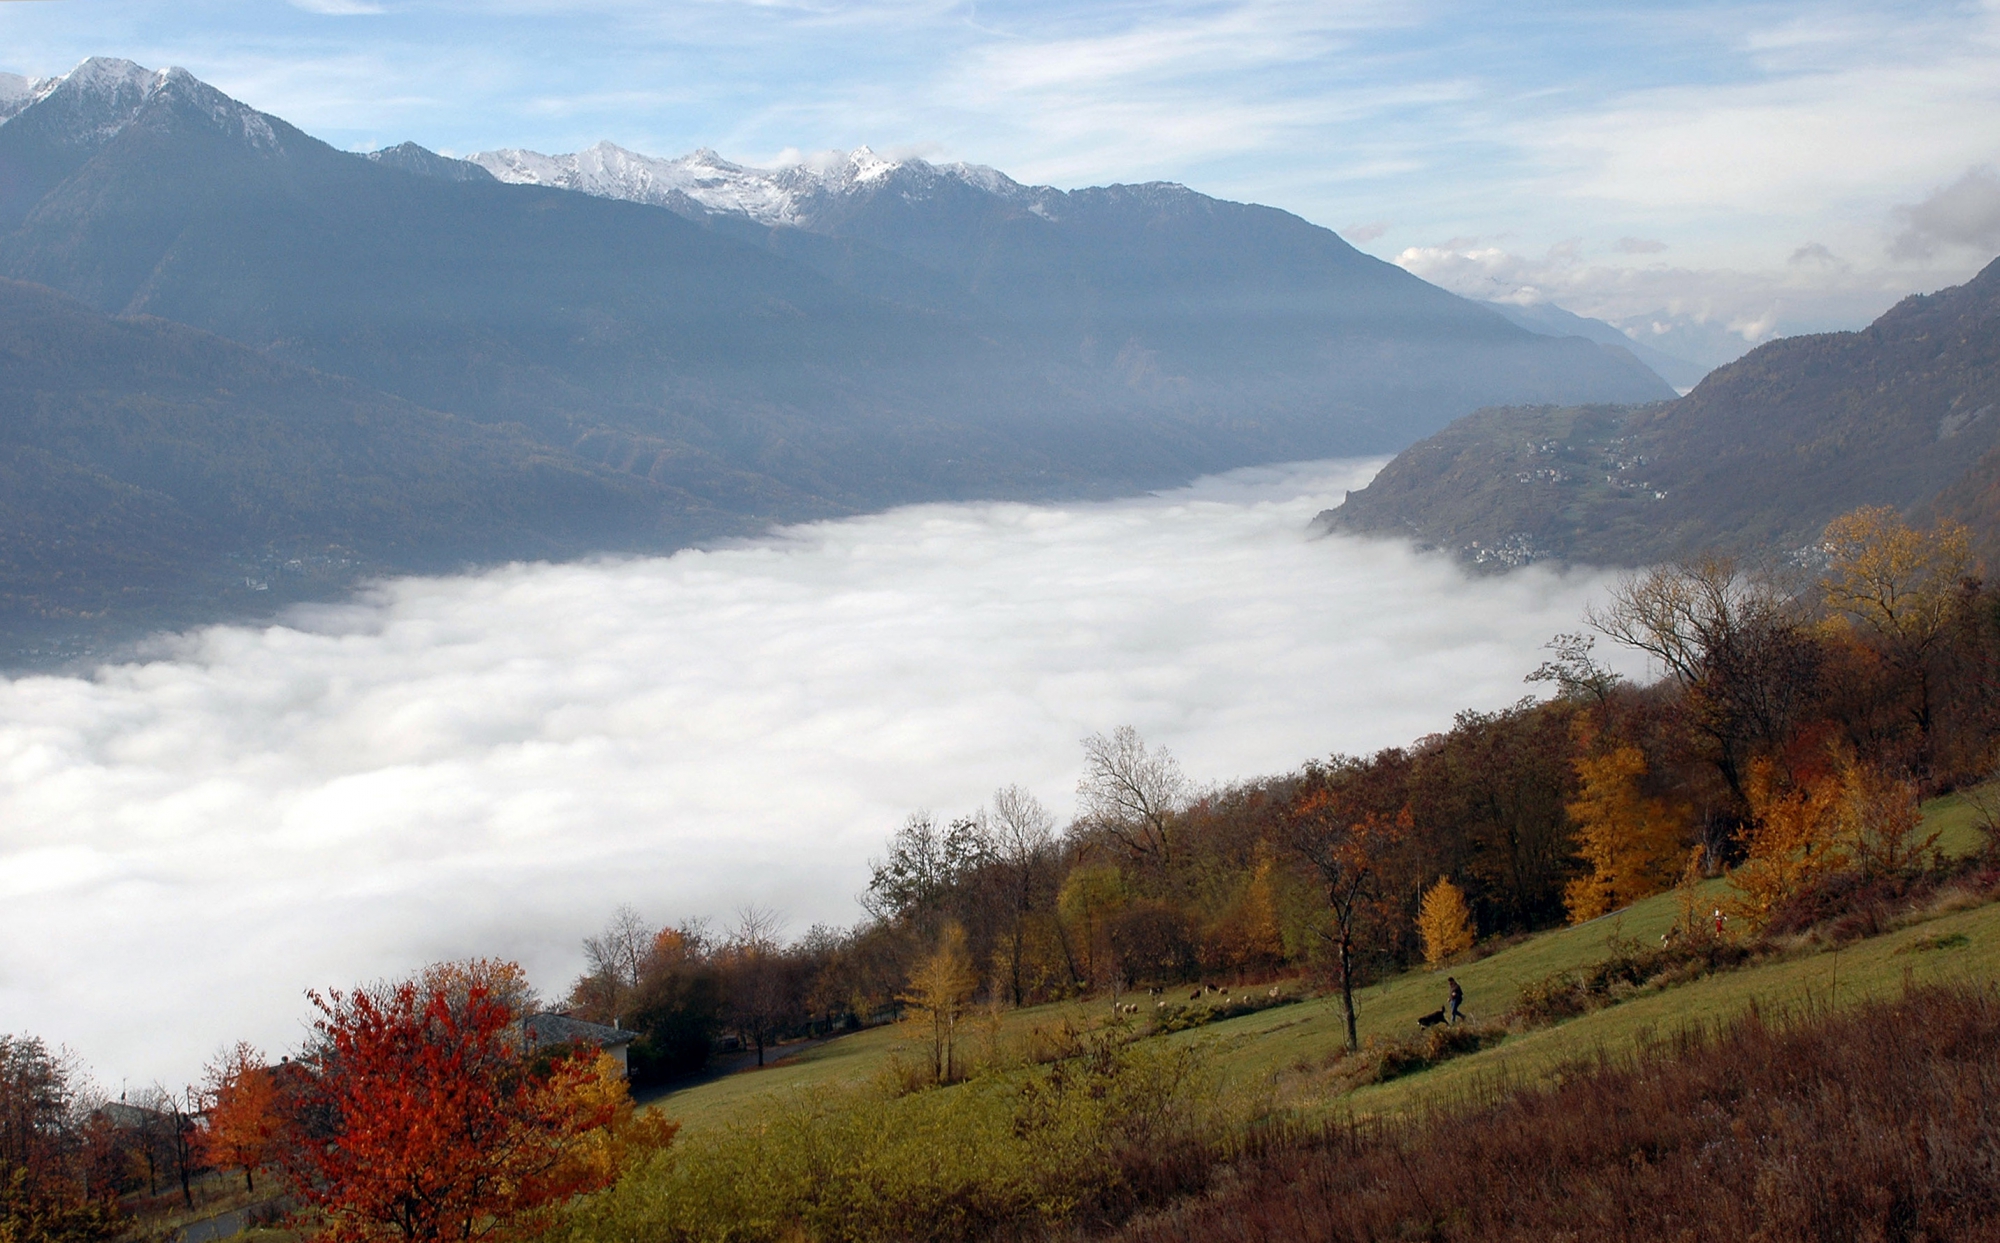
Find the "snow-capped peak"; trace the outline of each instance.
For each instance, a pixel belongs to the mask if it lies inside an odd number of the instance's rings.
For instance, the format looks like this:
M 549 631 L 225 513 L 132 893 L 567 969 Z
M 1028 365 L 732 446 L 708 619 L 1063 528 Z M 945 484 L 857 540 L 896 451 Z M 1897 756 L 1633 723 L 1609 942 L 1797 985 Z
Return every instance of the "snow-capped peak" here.
M 260 146 L 274 146 L 277 136 L 265 116 L 214 89 L 177 66 L 155 71 L 121 58 L 91 57 L 62 77 L 34 82 L 5 75 L 23 87 L 9 98 L 8 84 L 0 84 L 0 119 L 10 119 L 32 108 L 47 109 L 56 126 L 73 142 L 93 147 L 102 145 L 124 129 L 150 101 L 164 94 L 197 107 L 222 128 L 238 130 L 247 139 Z
M 554 156 L 516 149 L 485 152 L 469 157 L 501 181 L 552 187 L 666 207 L 685 214 L 725 214 L 746 216 L 765 224 L 809 227 L 822 200 L 872 190 L 903 173 L 906 192 L 917 192 L 939 180 L 958 181 L 992 194 L 1040 200 L 1055 191 L 1028 190 L 990 167 L 962 164 L 935 166 L 920 159 L 890 160 L 863 146 L 849 152 L 828 152 L 772 170 L 736 164 L 705 147 L 674 159 L 647 156 L 602 142 L 581 152 Z
M 60 78 L 32 79 L 17 74 L 0 73 L 0 124 L 41 100 L 59 84 Z

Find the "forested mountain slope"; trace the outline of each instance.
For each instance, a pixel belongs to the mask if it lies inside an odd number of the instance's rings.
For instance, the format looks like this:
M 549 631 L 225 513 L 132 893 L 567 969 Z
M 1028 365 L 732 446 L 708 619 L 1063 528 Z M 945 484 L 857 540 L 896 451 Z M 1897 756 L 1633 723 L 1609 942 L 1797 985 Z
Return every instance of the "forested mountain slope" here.
M 1633 408 L 1589 406 L 1481 410 L 1401 453 L 1372 483 L 1320 518 L 1333 531 L 1403 535 L 1457 552 L 1476 564 L 1503 566 L 1541 559 L 1633 565 L 1720 549 L 1758 557 L 1781 555 L 1813 544 L 1828 519 L 1861 505 L 1888 505 L 1917 514 L 1941 513 L 1971 521 L 1992 561 L 2000 505 L 2000 260 L 1964 285 L 1904 300 L 1863 331 L 1779 339 L 1714 372 L 1685 399 Z
M 244 606 L 297 595 L 371 571 L 451 569 L 464 562 L 554 556 L 712 534 L 727 521 L 687 496 L 539 443 L 516 427 L 486 426 L 418 407 L 348 379 L 317 373 L 185 326 L 151 318 L 112 319 L 41 287 L 0 279 L 0 627 L 17 636 L 81 628 L 90 633 L 126 614 L 199 619 L 223 600 Z

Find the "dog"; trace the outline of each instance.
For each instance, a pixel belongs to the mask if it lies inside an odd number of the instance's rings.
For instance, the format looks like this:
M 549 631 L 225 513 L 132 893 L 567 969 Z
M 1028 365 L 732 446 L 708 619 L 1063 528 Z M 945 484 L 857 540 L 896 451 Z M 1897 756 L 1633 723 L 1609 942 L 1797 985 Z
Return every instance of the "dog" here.
M 1417 1021 L 1421 1029 L 1426 1029 L 1446 1023 L 1443 1007 L 1419 1018 Z

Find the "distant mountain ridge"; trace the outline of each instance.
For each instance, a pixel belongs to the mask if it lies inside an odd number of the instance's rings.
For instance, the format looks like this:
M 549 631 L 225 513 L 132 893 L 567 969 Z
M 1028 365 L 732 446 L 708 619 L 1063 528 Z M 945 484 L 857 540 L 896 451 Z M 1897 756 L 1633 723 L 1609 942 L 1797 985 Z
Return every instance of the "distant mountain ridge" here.
M 1780 339 L 1714 371 L 1686 398 L 1647 406 L 1502 408 L 1476 412 L 1400 453 L 1371 483 L 1319 518 L 1329 530 L 1403 536 L 1495 569 L 1540 560 L 1631 566 L 1719 550 L 1763 561 L 1811 549 L 1828 519 L 1860 505 L 1888 505 L 1921 518 L 1945 515 L 1971 524 L 1989 566 L 2000 567 L 2000 259 L 1963 285 L 1903 300 L 1863 331 Z
M 1713 369 L 1635 341 L 1615 326 L 1603 320 L 1577 315 L 1551 303 L 1522 304 L 1490 301 L 1483 304 L 1528 330 L 1555 336 L 1576 336 L 1603 344 L 1612 344 L 1631 351 L 1639 360 L 1682 393 L 1690 391 Z
M 551 156 L 516 148 L 476 153 L 467 159 L 505 183 L 543 186 L 665 207 L 681 213 L 744 216 L 760 224 L 812 229 L 822 221 L 830 204 L 886 178 L 925 184 L 947 179 L 1027 206 L 1029 210 L 1046 215 L 1050 199 L 1060 199 L 1061 192 L 1048 187 L 1024 187 L 991 167 L 957 163 L 934 165 L 920 159 L 896 160 L 878 156 L 867 146 L 776 169 L 761 169 L 729 162 L 707 147 L 677 158 L 649 157 L 605 141 L 579 152 Z
M 416 409 L 527 439 L 564 467 L 628 476 L 646 503 L 594 537 L 606 547 L 673 549 L 695 535 L 927 500 L 1120 494 L 1255 462 L 1393 450 L 1465 411 L 1497 401 L 1646 400 L 1671 391 L 1626 351 L 1527 332 L 1285 213 L 1162 184 L 1059 191 L 1020 186 L 990 170 L 866 159 L 760 179 L 712 160 L 674 172 L 603 158 L 681 208 L 498 180 L 485 167 L 406 144 L 365 156 L 339 151 L 181 72 L 95 58 L 57 81 L 0 83 L 0 279 L 44 285 L 111 317 L 153 316 L 216 335 L 293 366 L 284 384 L 335 375 Z M 411 541 L 383 544 L 381 570 L 412 564 L 423 550 Z M 47 586 L 14 594 L 61 613 L 60 590 Z M 330 513 L 321 513 L 329 544 L 352 542 Z M 542 546 L 578 547 L 558 521 Z M 310 463 L 271 460 L 269 470 L 310 472 Z M 424 459 L 449 476 L 455 459 L 441 452 Z M 240 532 L 187 547 L 237 546 Z M 88 377 L 44 377 L 58 390 Z M 230 438 L 201 441 L 227 456 Z

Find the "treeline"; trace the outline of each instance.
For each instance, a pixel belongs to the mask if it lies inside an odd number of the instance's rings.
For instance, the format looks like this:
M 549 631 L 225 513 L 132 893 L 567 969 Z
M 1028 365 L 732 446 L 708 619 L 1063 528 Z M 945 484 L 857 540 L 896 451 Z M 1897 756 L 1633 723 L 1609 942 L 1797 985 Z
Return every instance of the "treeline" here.
M 771 1041 L 880 1020 L 906 1006 L 1020 1005 L 1096 992 L 1309 973 L 1348 993 L 1370 978 L 1462 947 L 1602 914 L 1691 878 L 1735 869 L 1743 894 L 1730 915 L 1758 927 L 1808 887 L 1849 871 L 1901 871 L 1926 862 L 1916 800 L 1989 775 L 2000 735 L 2000 594 L 1977 578 L 1962 527 L 1913 528 L 1887 509 L 1865 509 L 1831 523 L 1812 567 L 1756 576 L 1717 559 L 1632 576 L 1587 618 L 1594 632 L 1558 636 L 1530 681 L 1553 692 L 1495 712 L 1460 712 L 1450 730 L 1368 756 L 1335 756 L 1284 775 L 1203 789 L 1129 728 L 1086 739 L 1075 818 L 1064 828 L 1025 790 L 1004 788 L 985 807 L 949 819 L 913 814 L 873 864 L 861 923 L 780 943 L 771 914 L 753 910 L 720 935 L 698 921 L 656 931 L 627 909 L 586 946 L 589 968 L 568 997 L 575 1013 L 642 1032 L 634 1057 L 648 1073 L 667 1075 L 696 1068 L 719 1039 L 763 1051 Z M 1663 676 L 1644 686 L 1619 678 L 1595 658 L 1598 635 L 1646 653 Z M 914 989 L 942 972 L 959 983 Z

